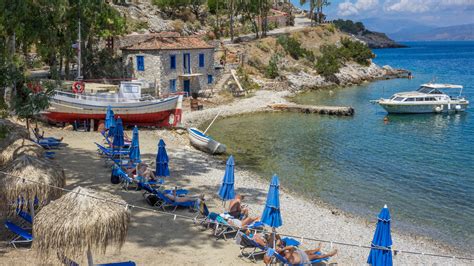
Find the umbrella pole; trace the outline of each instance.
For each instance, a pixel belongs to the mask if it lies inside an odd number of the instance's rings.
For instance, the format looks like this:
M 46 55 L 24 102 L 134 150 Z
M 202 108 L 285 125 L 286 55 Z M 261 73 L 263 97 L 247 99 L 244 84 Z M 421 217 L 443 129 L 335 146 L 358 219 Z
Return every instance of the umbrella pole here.
M 32 202 L 30 199 L 29 203 L 30 215 L 33 221 L 35 215 L 34 204 L 34 199 Z
M 93 266 L 93 259 L 92 254 L 90 248 L 90 246 L 87 251 L 87 256 L 88 264 L 89 266 Z
M 273 249 L 277 250 L 276 249 L 276 231 L 274 227 L 272 227 L 273 237 Z

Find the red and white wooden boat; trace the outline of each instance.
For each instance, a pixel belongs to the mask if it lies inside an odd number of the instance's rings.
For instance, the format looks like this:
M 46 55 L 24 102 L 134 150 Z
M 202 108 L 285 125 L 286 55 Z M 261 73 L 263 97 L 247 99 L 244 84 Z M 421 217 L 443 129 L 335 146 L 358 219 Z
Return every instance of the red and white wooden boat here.
M 136 125 L 166 127 L 176 127 L 181 121 L 183 95 L 174 95 L 160 99 L 153 98 L 152 96 L 141 96 L 141 84 L 136 82 L 123 82 L 120 87 L 119 93 L 105 93 L 85 94 L 73 93 L 58 91 L 50 100 L 50 107 L 43 114 L 49 121 L 54 122 L 73 123 L 75 120 L 79 122 L 93 119 L 97 121 L 104 120 L 107 108 L 110 105 L 116 116 L 121 118 L 125 125 Z

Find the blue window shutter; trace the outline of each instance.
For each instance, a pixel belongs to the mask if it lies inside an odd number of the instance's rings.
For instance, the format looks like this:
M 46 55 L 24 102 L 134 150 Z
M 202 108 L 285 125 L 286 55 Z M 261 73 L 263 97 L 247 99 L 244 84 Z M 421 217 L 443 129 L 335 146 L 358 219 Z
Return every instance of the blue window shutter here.
M 200 54 L 199 55 L 199 67 L 204 67 L 205 65 L 205 57 L 203 53 L 202 53 Z
M 176 69 L 176 55 L 171 55 L 170 58 L 170 69 Z
M 170 89 L 169 87 L 170 93 L 175 93 L 176 91 L 176 79 L 171 79 L 170 82 Z
M 213 75 L 208 75 L 208 84 L 212 84 L 213 82 Z
M 145 70 L 144 63 L 144 56 L 136 56 L 137 62 L 137 70 L 139 71 L 143 71 Z

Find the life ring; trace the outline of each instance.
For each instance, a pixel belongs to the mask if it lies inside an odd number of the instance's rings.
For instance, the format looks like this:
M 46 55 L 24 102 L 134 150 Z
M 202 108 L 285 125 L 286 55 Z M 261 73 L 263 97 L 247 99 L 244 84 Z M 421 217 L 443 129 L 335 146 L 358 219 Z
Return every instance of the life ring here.
M 77 81 L 73 83 L 72 87 L 72 91 L 75 93 L 83 93 L 85 89 L 85 85 L 84 82 L 78 81 Z

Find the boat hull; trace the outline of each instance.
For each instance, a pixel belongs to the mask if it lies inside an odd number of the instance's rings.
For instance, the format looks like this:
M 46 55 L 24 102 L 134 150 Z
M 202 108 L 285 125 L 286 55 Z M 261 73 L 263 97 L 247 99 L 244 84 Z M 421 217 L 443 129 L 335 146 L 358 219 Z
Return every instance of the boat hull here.
M 195 128 L 189 128 L 188 131 L 189 138 L 192 145 L 198 149 L 207 153 L 214 154 L 220 154 L 225 153 L 226 149 L 226 146 L 212 139 L 205 135 L 200 131 Z
M 50 122 L 61 123 L 72 123 L 76 121 L 81 121 L 93 119 L 96 120 L 104 120 L 107 108 L 110 105 L 116 116 L 120 117 L 125 125 L 135 125 L 148 126 L 169 127 L 176 126 L 180 123 L 182 112 L 181 108 L 182 102 L 182 96 L 175 96 L 160 100 L 127 102 L 109 102 L 91 101 L 86 98 L 75 98 L 59 96 L 53 97 L 50 101 L 50 108 L 43 114 Z
M 462 112 L 466 110 L 468 103 L 439 104 L 416 104 L 418 105 L 410 104 L 397 104 L 385 103 L 379 102 L 379 105 L 383 108 L 389 113 L 394 114 L 412 114 L 431 113 L 435 113 L 458 112 Z

